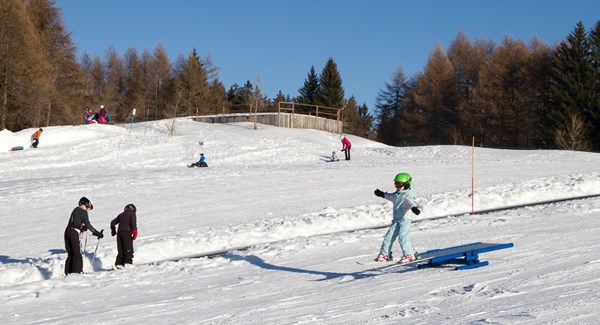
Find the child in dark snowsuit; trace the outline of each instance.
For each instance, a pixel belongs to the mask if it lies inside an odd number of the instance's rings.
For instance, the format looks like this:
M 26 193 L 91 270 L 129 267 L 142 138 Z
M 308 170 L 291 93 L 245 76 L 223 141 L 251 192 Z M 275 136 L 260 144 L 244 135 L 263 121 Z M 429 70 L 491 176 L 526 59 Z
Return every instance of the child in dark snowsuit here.
M 112 220 L 110 225 L 111 229 L 111 236 L 117 236 L 117 242 L 118 254 L 116 258 L 115 265 L 117 267 L 122 267 L 126 264 L 132 264 L 133 260 L 133 242 L 137 237 L 138 233 L 136 215 L 136 208 L 134 204 L 129 204 L 124 207 L 124 212 L 120 213 L 116 218 Z M 116 226 L 118 223 L 118 232 Z
M 88 229 L 99 239 L 103 238 L 102 232 L 98 232 L 91 224 L 89 220 L 88 211 L 93 210 L 93 205 L 86 197 L 82 197 L 79 201 L 78 207 L 75 208 L 72 212 L 64 234 L 65 247 L 68 255 L 65 266 L 65 274 L 67 275 L 73 273 L 83 273 L 83 261 L 80 249 L 80 235 Z

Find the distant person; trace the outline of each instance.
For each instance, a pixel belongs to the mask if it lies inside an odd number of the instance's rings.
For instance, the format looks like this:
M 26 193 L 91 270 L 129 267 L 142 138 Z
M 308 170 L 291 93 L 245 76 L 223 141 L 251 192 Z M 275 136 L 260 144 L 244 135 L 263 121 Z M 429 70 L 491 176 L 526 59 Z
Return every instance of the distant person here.
M 206 158 L 204 154 L 202 153 L 200 154 L 200 158 L 197 162 L 193 163 L 187 167 L 208 167 L 207 163 L 206 162 Z
M 406 173 L 398 173 L 394 180 L 396 191 L 391 193 L 385 192 L 377 189 L 373 192 L 377 196 L 393 202 L 393 218 L 392 223 L 384 237 L 379 253 L 375 259 L 378 262 L 382 262 L 392 260 L 392 248 L 394 241 L 398 238 L 403 255 L 398 263 L 404 263 L 411 262 L 417 259 L 416 255 L 409 237 L 412 218 L 406 213 L 410 211 L 416 215 L 420 214 L 423 207 L 416 202 L 416 196 L 411 189 L 412 177 Z
M 350 157 L 351 143 L 346 137 L 342 137 L 342 141 L 341 139 L 342 145 L 342 149 L 341 149 L 345 154 L 345 160 L 350 160 L 351 156 Z
M 98 118 L 98 123 L 102 124 L 106 124 L 107 120 L 106 119 L 107 111 L 103 104 L 102 106 L 101 104 Z
M 88 107 L 84 109 L 84 122 L 85 124 L 89 124 L 92 119 L 93 121 L 93 114 L 92 110 Z
M 43 131 L 42 127 L 41 129 L 40 127 L 37 131 L 32 134 L 31 139 L 32 144 L 30 145 L 34 148 L 38 148 L 37 147 L 39 144 L 39 140 L 41 135 Z
M 112 236 L 117 236 L 117 244 L 118 252 L 115 263 L 115 267 L 120 268 L 125 266 L 125 264 L 132 264 L 134 250 L 133 245 L 133 241 L 137 238 L 138 234 L 136 215 L 137 210 L 134 204 L 127 204 L 125 207 L 123 212 L 119 214 L 116 218 L 112 220 L 110 224 Z M 115 228 L 118 224 L 118 230 Z
M 91 224 L 89 220 L 88 212 L 93 210 L 93 206 L 89 199 L 82 197 L 79 201 L 78 206 L 72 212 L 67 226 L 64 235 L 65 246 L 68 256 L 66 261 L 65 270 L 66 275 L 73 273 L 83 273 L 83 263 L 82 254 L 80 250 L 80 235 L 87 230 L 91 231 L 93 235 L 99 239 L 103 238 L 103 234 L 95 229 Z

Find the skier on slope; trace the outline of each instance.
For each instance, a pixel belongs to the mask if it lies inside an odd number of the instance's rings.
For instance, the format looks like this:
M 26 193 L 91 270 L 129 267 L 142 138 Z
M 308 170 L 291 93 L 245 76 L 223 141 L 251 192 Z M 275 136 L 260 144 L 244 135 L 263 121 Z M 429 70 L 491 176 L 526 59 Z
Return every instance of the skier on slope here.
M 392 223 L 384 237 L 379 254 L 374 260 L 380 262 L 392 260 L 392 248 L 394 241 L 398 238 L 404 256 L 400 259 L 399 263 L 404 263 L 416 260 L 415 252 L 413 248 L 409 237 L 411 222 L 411 216 L 406 214 L 410 210 L 416 215 L 420 214 L 423 208 L 420 204 L 416 202 L 416 196 L 411 189 L 412 177 L 406 173 L 398 173 L 394 180 L 396 191 L 391 193 L 385 192 L 378 189 L 374 190 L 375 195 L 393 202 L 393 218 Z
M 40 128 L 33 134 L 32 133 L 31 140 L 32 144 L 30 145 L 34 148 L 37 148 L 41 134 L 42 134 L 43 130 L 44 129 Z
M 79 201 L 78 206 L 72 212 L 64 234 L 65 246 L 68 256 L 66 261 L 65 270 L 66 275 L 73 273 L 83 273 L 83 261 L 80 249 L 80 235 L 84 232 L 89 229 L 93 235 L 98 237 L 98 240 L 103 238 L 103 234 L 95 229 L 91 224 L 89 220 L 88 211 L 93 210 L 93 206 L 89 199 L 82 197 Z
M 138 233 L 137 224 L 137 219 L 136 214 L 137 210 L 134 204 L 127 204 L 124 209 L 124 211 L 111 221 L 110 227 L 111 227 L 111 236 L 117 236 L 117 242 L 118 254 L 116 258 L 115 265 L 118 268 L 122 267 L 126 264 L 132 264 L 133 260 L 133 252 L 134 254 L 133 242 L 137 237 Z M 118 223 L 118 232 L 116 227 Z

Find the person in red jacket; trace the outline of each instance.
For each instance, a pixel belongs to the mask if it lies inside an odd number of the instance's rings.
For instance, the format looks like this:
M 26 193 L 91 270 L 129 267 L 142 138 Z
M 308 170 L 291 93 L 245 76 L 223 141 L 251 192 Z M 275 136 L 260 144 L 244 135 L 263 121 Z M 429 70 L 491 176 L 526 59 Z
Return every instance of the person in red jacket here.
M 137 227 L 136 212 L 137 210 L 134 204 L 127 204 L 124 209 L 124 211 L 111 221 L 110 227 L 111 227 L 111 236 L 117 236 L 117 242 L 118 254 L 115 263 L 115 267 L 120 268 L 127 264 L 133 264 L 133 240 L 137 239 L 138 232 Z M 116 227 L 118 223 L 118 232 Z
M 39 139 L 43 131 L 42 127 L 41 129 L 40 127 L 31 137 L 32 144 L 30 145 L 34 148 L 38 148 L 37 147 L 39 143 Z
M 349 140 L 345 137 L 343 137 L 341 141 L 342 143 L 342 149 L 341 149 L 345 154 L 345 158 L 346 160 L 350 160 L 351 157 L 350 156 L 351 144 Z

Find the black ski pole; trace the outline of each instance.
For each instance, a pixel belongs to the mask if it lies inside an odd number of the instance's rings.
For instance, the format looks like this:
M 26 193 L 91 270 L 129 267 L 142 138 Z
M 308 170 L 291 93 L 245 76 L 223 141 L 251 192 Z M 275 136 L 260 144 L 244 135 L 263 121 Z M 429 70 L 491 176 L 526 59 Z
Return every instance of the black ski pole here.
M 93 263 L 95 259 L 96 254 L 99 244 L 100 238 L 98 238 L 98 241 L 96 247 L 94 251 L 93 257 L 91 263 L 91 267 L 93 271 Z M 103 229 L 99 232 L 102 234 L 103 234 Z

